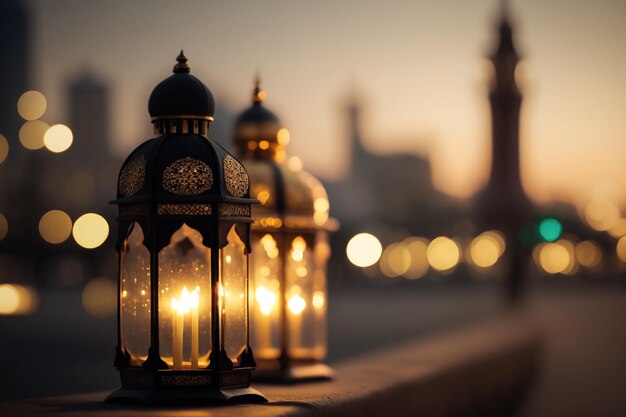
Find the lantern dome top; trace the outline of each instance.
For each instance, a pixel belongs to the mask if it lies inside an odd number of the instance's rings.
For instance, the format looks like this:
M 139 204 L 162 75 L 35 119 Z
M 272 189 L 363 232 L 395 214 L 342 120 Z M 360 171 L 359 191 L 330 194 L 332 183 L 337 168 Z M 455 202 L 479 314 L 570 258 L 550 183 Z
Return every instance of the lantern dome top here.
M 271 111 L 266 108 L 263 104 L 267 94 L 261 89 L 258 75 L 255 80 L 255 85 L 252 96 L 252 104 L 237 117 L 234 130 L 234 141 L 240 155 L 250 153 L 254 153 L 258 158 L 265 159 L 273 158 L 275 156 L 279 140 L 279 133 L 281 126 L 279 118 Z
M 158 84 L 151 93 L 148 103 L 148 109 L 153 121 L 160 119 L 195 118 L 212 120 L 215 112 L 215 100 L 209 88 L 197 78 L 190 74 L 190 67 L 182 49 L 177 58 L 177 63 L 173 69 L 173 74 Z
M 246 171 L 239 161 L 215 141 L 208 138 L 208 120 L 201 117 L 213 114 L 213 98 L 208 88 L 198 79 L 190 75 L 187 59 L 181 51 L 172 75 L 157 85 L 151 95 L 149 105 L 151 114 L 163 118 L 153 121 L 157 136 L 144 142 L 131 153 L 124 163 L 119 174 L 117 199 L 116 203 L 123 205 L 143 203 L 157 203 L 158 215 L 192 215 L 207 214 L 225 216 L 249 217 L 249 205 L 257 202 L 249 198 L 249 179 Z M 220 205 L 230 205 L 228 210 Z

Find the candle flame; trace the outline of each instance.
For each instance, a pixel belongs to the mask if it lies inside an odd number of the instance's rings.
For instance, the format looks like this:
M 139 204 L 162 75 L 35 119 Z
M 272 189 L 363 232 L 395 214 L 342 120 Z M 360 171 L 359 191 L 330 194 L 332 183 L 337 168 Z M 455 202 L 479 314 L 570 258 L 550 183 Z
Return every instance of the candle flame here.
M 259 309 L 262 314 L 268 317 L 273 309 L 273 308 L 276 303 L 276 296 L 273 291 L 268 290 L 265 286 L 262 285 L 256 288 L 255 295 L 256 299 L 259 305 Z
M 178 301 L 175 296 L 172 299 L 172 309 L 179 314 L 183 315 L 189 312 L 193 308 L 197 308 L 199 304 L 199 286 L 190 293 L 185 285 L 183 288 L 181 297 Z

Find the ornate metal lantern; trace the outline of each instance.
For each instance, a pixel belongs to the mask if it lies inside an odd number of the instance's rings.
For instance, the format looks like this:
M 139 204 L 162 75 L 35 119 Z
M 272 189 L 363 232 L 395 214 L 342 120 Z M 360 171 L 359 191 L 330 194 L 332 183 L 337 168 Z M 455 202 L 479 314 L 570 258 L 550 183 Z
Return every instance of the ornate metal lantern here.
M 119 236 L 117 244 L 119 263 L 118 342 L 115 364 L 121 375 L 122 388 L 109 396 L 108 400 L 137 400 L 148 403 L 176 400 L 209 400 L 226 401 L 237 396 L 240 400 L 263 401 L 264 397 L 250 386 L 250 376 L 255 363 L 249 344 L 248 301 L 248 263 L 251 205 L 258 202 L 249 198 L 248 174 L 241 164 L 217 143 L 208 138 L 209 126 L 213 118 L 215 103 L 211 91 L 191 73 L 182 50 L 172 75 L 156 86 L 149 99 L 149 109 L 156 137 L 145 142 L 130 154 L 120 171 L 117 198 L 114 202 L 119 205 Z
M 295 164 L 286 162 L 285 147 L 289 140 L 289 131 L 281 128 L 279 119 L 262 105 L 266 93 L 259 88 L 258 79 L 252 98 L 252 105 L 237 118 L 234 135 L 237 153 L 250 175 L 252 195 L 261 201 L 262 205 L 254 207 L 253 214 L 250 294 L 251 340 L 258 364 L 254 378 L 287 382 L 331 378 L 332 370 L 322 362 L 326 354 L 326 319 L 327 309 L 326 264 L 331 251 L 326 237 L 329 227 L 336 222 L 329 218 L 329 205 L 326 191 L 318 180 Z

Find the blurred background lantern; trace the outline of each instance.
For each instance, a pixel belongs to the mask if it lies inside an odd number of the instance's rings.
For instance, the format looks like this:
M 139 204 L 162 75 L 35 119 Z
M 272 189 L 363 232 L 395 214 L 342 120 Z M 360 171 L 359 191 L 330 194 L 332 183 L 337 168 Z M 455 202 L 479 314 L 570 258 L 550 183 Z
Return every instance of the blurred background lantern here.
M 331 378 L 332 370 L 323 363 L 327 351 L 326 328 L 327 302 L 326 265 L 331 252 L 327 239 L 328 230 L 336 228 L 336 221 L 329 218 L 329 202 L 325 189 L 317 179 L 303 170 L 299 159 L 286 157 L 285 148 L 289 141 L 289 132 L 281 126 L 278 117 L 262 105 L 266 94 L 260 87 L 258 78 L 252 97 L 252 105 L 237 118 L 234 130 L 234 140 L 238 155 L 250 174 L 251 195 L 261 202 L 253 211 L 250 299 L 251 341 L 258 364 L 253 377 L 266 380 L 293 381 Z
M 240 400 L 262 401 L 263 396 L 250 387 L 250 375 L 255 363 L 249 344 L 247 285 L 250 224 L 251 220 L 248 176 L 241 164 L 220 146 L 208 138 L 209 125 L 213 118 L 215 103 L 211 91 L 191 73 L 182 50 L 172 75 L 156 86 L 149 99 L 149 109 L 156 137 L 145 142 L 129 155 L 120 172 L 116 202 L 119 206 L 119 314 L 118 318 L 119 340 L 115 363 L 121 374 L 122 388 L 111 395 L 108 400 L 134 399 L 150 403 L 171 400 L 228 400 L 236 396 Z

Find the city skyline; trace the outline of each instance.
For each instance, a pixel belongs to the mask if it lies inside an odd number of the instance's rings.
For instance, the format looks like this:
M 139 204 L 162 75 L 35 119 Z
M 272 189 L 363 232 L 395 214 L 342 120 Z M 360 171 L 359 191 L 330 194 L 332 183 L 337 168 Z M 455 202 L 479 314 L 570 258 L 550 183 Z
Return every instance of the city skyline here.
M 365 115 L 363 127 L 365 146 L 378 153 L 406 152 L 427 155 L 432 162 L 434 184 L 440 191 L 466 198 L 484 186 L 489 168 L 489 112 L 486 97 L 489 69 L 486 58 L 495 36 L 496 17 L 493 1 L 483 0 L 466 6 L 463 2 L 395 2 L 387 6 L 370 3 L 316 4 L 273 2 L 260 6 L 254 3 L 188 2 L 184 9 L 164 3 L 112 2 L 105 7 L 98 2 L 29 2 L 34 15 L 34 87 L 43 91 L 52 103 L 45 118 L 53 122 L 64 119 L 64 81 L 86 65 L 112 82 L 113 134 L 117 151 L 122 154 L 146 138 L 145 102 L 150 84 L 164 75 L 162 63 L 169 63 L 180 47 L 184 47 L 194 70 L 207 80 L 221 104 L 236 112 L 246 105 L 255 71 L 260 71 L 268 96 L 268 106 L 281 114 L 293 137 L 288 153 L 301 157 L 308 169 L 324 178 L 336 179 L 345 173 L 348 147 L 343 109 L 355 89 L 362 99 Z M 596 184 L 610 191 L 610 198 L 625 207 L 626 169 L 622 167 L 620 155 L 626 154 L 625 127 L 620 115 L 626 105 L 622 86 L 626 87 L 626 53 L 617 40 L 626 33 L 619 23 L 626 7 L 618 2 L 552 2 L 548 5 L 533 1 L 510 5 L 523 61 L 520 79 L 524 94 L 521 127 L 522 179 L 526 190 L 535 201 L 564 200 L 581 206 L 589 199 Z M 141 18 L 146 24 L 134 30 L 134 22 Z M 211 31 L 202 35 L 202 27 Z M 97 43 L 105 35 L 107 42 Z

